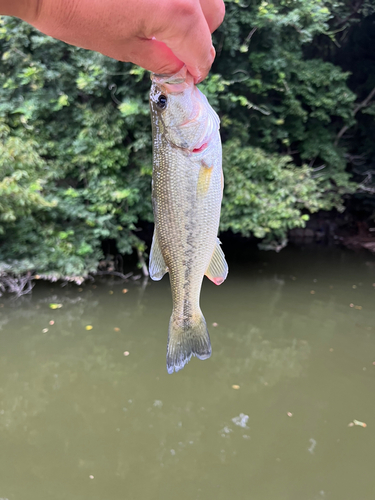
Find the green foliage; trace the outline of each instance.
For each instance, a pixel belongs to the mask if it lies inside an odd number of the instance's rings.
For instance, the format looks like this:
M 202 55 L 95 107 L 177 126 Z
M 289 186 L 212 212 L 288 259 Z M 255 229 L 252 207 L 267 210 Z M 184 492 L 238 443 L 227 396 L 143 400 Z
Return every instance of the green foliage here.
M 38 212 L 54 206 L 54 203 L 48 202 L 42 195 L 43 186 L 46 182 L 43 173 L 45 163 L 37 152 L 37 143 L 31 140 L 23 141 L 19 138 L 10 135 L 9 127 L 2 125 L 0 132 L 1 141 L 0 144 L 0 234 L 4 234 L 8 225 L 34 212 Z
M 224 168 L 226 183 L 223 205 L 223 214 L 220 227 L 224 230 L 230 229 L 235 232 L 239 232 L 246 236 L 253 234 L 258 238 L 275 238 L 281 241 L 288 230 L 294 227 L 303 227 L 309 218 L 307 211 L 312 213 L 322 209 L 328 209 L 336 203 L 341 208 L 333 190 L 322 197 L 321 186 L 322 178 L 315 178 L 308 166 L 296 167 L 290 157 L 273 154 L 266 154 L 262 149 L 249 147 L 240 148 L 237 140 L 227 141 L 224 147 L 224 155 L 225 159 Z
M 151 160 L 151 138 L 147 98 L 148 84 L 146 80 L 139 86 L 131 74 L 132 68 L 97 54 L 78 49 L 39 34 L 29 26 L 17 20 L 6 18 L 2 23 L 0 38 L 2 53 L 0 73 L 3 84 L 0 90 L 1 143 L 0 148 L 0 263 L 0 269 L 21 273 L 36 270 L 39 274 L 53 276 L 84 276 L 96 270 L 99 260 L 103 258 L 102 242 L 107 239 L 115 240 L 119 253 L 130 253 L 134 247 L 143 246 L 134 233 L 138 219 L 151 220 L 150 184 Z M 118 107 L 112 98 L 111 84 L 118 85 L 118 93 L 125 96 Z
M 151 132 L 148 103 L 149 75 L 143 69 L 109 59 L 101 55 L 72 47 L 43 35 L 19 20 L 3 17 L 0 25 L 0 272 L 24 273 L 29 271 L 48 276 L 84 276 L 95 270 L 103 256 L 102 243 L 110 239 L 121 254 L 145 250 L 145 245 L 136 235 L 139 221 L 152 221 L 150 193 L 152 164 L 151 153 Z M 369 1 L 353 14 L 353 5 L 347 1 L 319 0 L 276 0 L 270 3 L 263 0 L 226 0 L 226 21 L 214 35 L 217 57 L 212 71 L 201 87 L 221 117 L 224 148 L 225 187 L 221 228 L 260 238 L 283 240 L 290 228 L 303 226 L 311 213 L 318 210 L 343 209 L 343 199 L 355 190 L 347 155 L 375 153 L 373 132 L 374 108 L 370 105 L 356 114 L 357 101 L 366 97 L 371 84 L 353 80 L 352 67 L 346 63 L 345 54 L 352 49 L 338 38 L 353 31 L 373 15 Z M 356 131 L 356 143 L 336 138 L 343 127 Z M 375 64 L 365 66 L 369 81 L 375 78 Z M 371 36 L 365 29 L 363 36 Z

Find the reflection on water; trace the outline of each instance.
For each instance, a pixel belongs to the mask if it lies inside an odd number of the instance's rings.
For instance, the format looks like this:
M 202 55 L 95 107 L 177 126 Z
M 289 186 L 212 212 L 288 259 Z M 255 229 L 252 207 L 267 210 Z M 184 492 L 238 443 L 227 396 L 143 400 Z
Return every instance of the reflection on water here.
M 220 289 L 205 281 L 202 294 L 202 308 L 210 328 L 213 350 L 212 358 L 204 362 L 194 359 L 179 374 L 167 375 L 165 365 L 166 338 L 171 302 L 168 279 L 156 284 L 128 283 L 126 295 L 120 283 L 112 282 L 78 287 L 39 286 L 32 296 L 15 301 L 0 298 L 0 497 L 10 500 L 91 499 L 248 499 L 257 500 L 374 499 L 375 429 L 375 308 L 375 267 L 367 253 L 285 251 L 280 254 L 257 254 L 240 266 L 233 262 L 228 280 Z M 347 427 L 354 418 L 366 423 L 367 427 Z M 49 303 L 62 303 L 62 309 L 50 310 Z

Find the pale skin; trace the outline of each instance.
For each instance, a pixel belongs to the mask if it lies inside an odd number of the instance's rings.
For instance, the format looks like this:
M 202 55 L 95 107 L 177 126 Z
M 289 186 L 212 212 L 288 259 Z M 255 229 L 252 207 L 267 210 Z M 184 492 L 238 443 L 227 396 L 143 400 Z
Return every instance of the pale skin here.
M 223 0 L 0 0 L 0 15 L 5 15 L 19 17 L 44 33 L 72 45 L 96 51 L 115 59 L 134 63 L 157 74 L 174 74 L 185 64 L 197 84 L 207 76 L 215 56 L 215 51 L 212 45 L 211 34 L 223 21 L 225 10 Z

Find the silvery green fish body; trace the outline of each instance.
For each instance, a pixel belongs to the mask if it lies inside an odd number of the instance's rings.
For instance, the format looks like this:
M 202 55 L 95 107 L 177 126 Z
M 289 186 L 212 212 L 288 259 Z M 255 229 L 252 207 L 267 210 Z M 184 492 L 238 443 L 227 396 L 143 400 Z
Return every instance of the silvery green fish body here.
M 211 354 L 211 346 L 205 320 L 200 309 L 199 301 L 202 282 L 205 273 L 215 284 L 221 284 L 227 276 L 228 268 L 217 237 L 220 215 L 223 186 L 221 147 L 219 131 L 219 119 L 205 97 L 194 84 L 193 79 L 184 66 L 176 75 L 170 76 L 153 75 L 150 99 L 153 133 L 153 175 L 152 196 L 155 224 L 155 228 L 150 257 L 150 277 L 158 281 L 169 271 L 172 293 L 173 309 L 170 321 L 167 354 L 167 369 L 169 373 L 182 369 L 193 355 L 206 360 Z

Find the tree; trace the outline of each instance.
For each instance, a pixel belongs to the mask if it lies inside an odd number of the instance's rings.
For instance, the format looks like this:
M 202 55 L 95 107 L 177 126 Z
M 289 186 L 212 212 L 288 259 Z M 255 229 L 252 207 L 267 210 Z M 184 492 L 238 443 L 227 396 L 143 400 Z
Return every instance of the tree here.
M 152 168 L 150 123 L 148 106 L 149 76 L 144 70 L 112 60 L 101 55 L 72 47 L 43 35 L 17 19 L 2 18 L 0 28 L 0 139 L 0 272 L 17 275 L 33 271 L 48 278 L 67 277 L 79 279 L 96 270 L 103 253 L 103 242 L 110 240 L 122 255 L 137 249 L 142 255 L 147 247 L 137 236 L 137 224 L 152 220 L 150 189 Z M 214 37 L 217 56 L 212 72 L 200 87 L 221 117 L 224 158 L 225 185 L 221 229 L 230 230 L 283 244 L 289 229 L 304 225 L 313 211 L 334 209 L 343 210 L 345 200 L 366 183 L 363 178 L 374 155 L 372 98 L 358 110 L 375 85 L 375 64 L 366 70 L 366 83 L 354 74 L 344 55 L 360 48 L 365 38 L 371 39 L 370 27 L 362 32 L 358 26 L 368 26 L 373 16 L 370 3 L 365 2 L 354 12 L 349 2 L 325 0 L 275 0 L 272 4 L 262 0 L 227 0 L 227 18 Z M 337 41 L 345 34 L 356 42 L 349 44 Z M 366 158 L 363 172 L 357 173 L 359 158 Z M 354 131 L 356 138 L 350 138 L 346 131 Z

